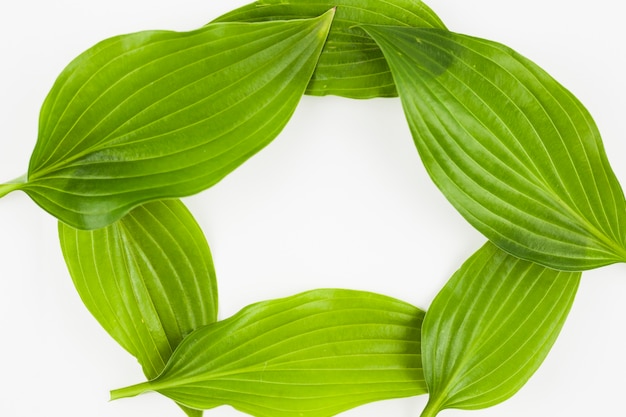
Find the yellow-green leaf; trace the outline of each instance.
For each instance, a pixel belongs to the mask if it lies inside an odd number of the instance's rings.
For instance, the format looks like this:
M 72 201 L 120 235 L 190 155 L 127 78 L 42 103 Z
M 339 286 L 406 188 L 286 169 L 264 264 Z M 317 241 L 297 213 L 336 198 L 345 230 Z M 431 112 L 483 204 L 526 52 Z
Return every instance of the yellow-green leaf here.
M 247 307 L 229 319 L 201 328 L 184 339 L 161 375 L 149 382 L 112 392 L 112 398 L 120 398 L 139 394 L 148 390 L 154 390 L 192 408 L 207 409 L 226 404 L 257 417 L 328 417 L 362 404 L 378 400 L 418 395 L 426 392 L 420 356 L 420 334 L 423 312 L 409 304 L 382 295 L 348 290 L 316 290 L 286 298 L 258 303 Z
M 498 404 L 516 393 L 540 366 L 554 343 L 565 321 L 577 291 L 581 273 L 557 271 L 506 254 L 491 243 L 488 243 L 467 260 L 436 297 L 426 315 L 422 331 L 424 371 L 429 390 L 429 402 L 422 416 L 430 417 L 447 408 L 478 409 Z
M 187 334 L 198 328 L 217 321 L 217 286 L 210 251 L 202 230 L 182 203 L 176 199 L 148 203 L 138 207 L 110 226 L 93 231 L 84 231 L 59 223 L 59 236 L 65 260 L 76 288 L 84 304 L 100 324 L 121 346 L 138 359 L 147 378 L 154 378 L 161 372 L 174 350 Z M 186 409 L 189 415 L 200 415 L 199 411 Z

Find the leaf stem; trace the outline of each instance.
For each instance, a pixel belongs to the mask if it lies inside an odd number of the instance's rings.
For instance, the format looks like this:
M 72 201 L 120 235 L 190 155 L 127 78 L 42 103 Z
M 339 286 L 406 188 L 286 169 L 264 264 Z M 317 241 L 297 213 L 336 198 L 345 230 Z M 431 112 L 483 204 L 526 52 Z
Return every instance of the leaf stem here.
M 3 197 L 13 191 L 20 189 L 27 181 L 27 173 L 21 176 L 4 184 L 0 184 L 0 198 Z
M 150 380 L 142 383 L 118 389 L 110 391 L 110 399 L 111 401 L 123 398 L 133 397 L 146 392 L 147 391 L 152 390 L 152 386 Z
M 426 406 L 422 412 L 420 416 L 421 417 L 435 417 L 441 410 L 441 401 L 435 400 L 434 401 L 432 396 L 431 396 Z

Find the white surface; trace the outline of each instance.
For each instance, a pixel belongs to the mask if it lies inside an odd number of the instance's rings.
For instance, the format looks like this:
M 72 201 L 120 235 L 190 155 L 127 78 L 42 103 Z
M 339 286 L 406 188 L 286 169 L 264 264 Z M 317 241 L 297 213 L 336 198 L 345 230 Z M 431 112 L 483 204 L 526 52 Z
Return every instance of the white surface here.
M 205 230 L 212 249 L 219 281 L 221 318 L 228 317 L 249 303 L 321 287 L 340 287 L 369 290 L 391 295 L 425 308 L 445 281 L 484 240 L 453 210 L 428 179 L 420 163 L 397 100 L 352 101 L 343 99 L 305 97 L 290 124 L 275 142 L 218 185 L 186 201 Z M 169 401 L 154 394 L 108 403 L 108 390 L 143 380 L 139 367 L 91 318 L 76 295 L 59 251 L 55 221 L 20 192 L 0 199 L 0 320 L 1 338 L 0 416 L 97 416 L 102 417 L 183 416 Z M 9 180 L 25 172 L 36 137 L 39 107 L 58 73 L 72 58 L 96 42 L 112 35 L 146 29 L 191 30 L 246 1 L 139 0 L 67 1 L 5 1 L 0 8 L 0 181 Z M 539 63 L 580 98 L 596 119 L 618 178 L 626 183 L 626 130 L 624 117 L 626 90 L 623 15 L 619 3 L 602 0 L 591 3 L 578 0 L 528 0 L 524 2 L 435 0 L 428 2 L 452 30 L 501 41 Z M 441 416 L 489 416 L 624 415 L 623 403 L 626 339 L 623 328 L 626 311 L 626 266 L 622 264 L 585 273 L 575 305 L 561 336 L 544 365 L 518 394 L 500 406 L 478 411 L 443 411 Z M 426 400 L 424 396 L 372 404 L 346 412 L 343 416 L 418 416 Z M 228 407 L 207 411 L 207 417 L 244 416 Z

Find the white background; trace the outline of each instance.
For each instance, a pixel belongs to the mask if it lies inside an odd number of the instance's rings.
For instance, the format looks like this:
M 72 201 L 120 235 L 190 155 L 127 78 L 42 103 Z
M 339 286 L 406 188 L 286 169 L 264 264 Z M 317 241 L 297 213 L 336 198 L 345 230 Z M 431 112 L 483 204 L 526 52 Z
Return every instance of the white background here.
M 417 156 L 398 99 L 354 101 L 332 97 L 321 98 L 305 97 L 289 125 L 272 144 L 215 187 L 186 200 L 205 231 L 213 252 L 220 292 L 220 318 L 228 317 L 249 303 L 322 287 L 341 287 L 373 291 L 394 296 L 424 308 L 460 264 L 484 242 L 484 238 L 467 225 L 431 184 Z M 13 193 L 0 201 L 0 416 L 93 416 L 104 417 L 183 416 L 171 402 L 155 394 L 109 403 L 108 390 L 144 380 L 138 365 L 99 326 L 82 305 L 71 283 L 57 242 L 56 221 L 21 193 Z M 23 175 L 36 140 L 38 109 L 57 75 L 73 57 L 105 37 L 147 29 L 189 30 L 200 26 L 246 1 L 188 0 L 6 1 L 0 7 L 0 181 Z M 618 178 L 626 183 L 625 66 L 623 7 L 617 1 L 537 0 L 506 2 L 494 0 L 432 0 L 429 4 L 452 30 L 504 42 L 540 64 L 581 99 L 596 119 Z M 622 264 L 585 273 L 577 299 L 559 340 L 543 366 L 515 397 L 496 407 L 478 411 L 443 411 L 441 416 L 564 416 L 569 415 L 622 416 L 626 368 L 624 322 L 626 315 L 626 266 Z M 342 416 L 418 416 L 428 398 L 420 397 L 369 404 L 347 412 Z M 207 417 L 244 416 L 226 406 L 206 412 Z

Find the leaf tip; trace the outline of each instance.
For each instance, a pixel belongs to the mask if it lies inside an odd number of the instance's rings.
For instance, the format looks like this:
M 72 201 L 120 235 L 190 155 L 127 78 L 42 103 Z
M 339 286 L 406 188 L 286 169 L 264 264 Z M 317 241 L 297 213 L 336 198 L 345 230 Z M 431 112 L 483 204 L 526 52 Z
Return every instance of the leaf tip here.
M 327 23 L 329 27 L 334 19 L 336 13 L 337 7 L 338 6 L 334 6 L 319 17 L 326 23 Z

